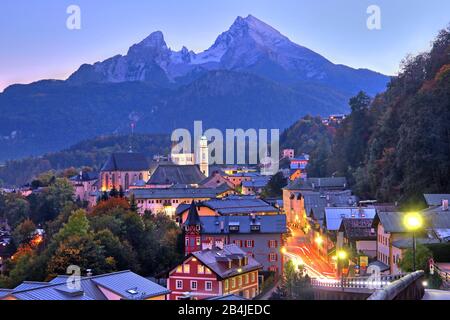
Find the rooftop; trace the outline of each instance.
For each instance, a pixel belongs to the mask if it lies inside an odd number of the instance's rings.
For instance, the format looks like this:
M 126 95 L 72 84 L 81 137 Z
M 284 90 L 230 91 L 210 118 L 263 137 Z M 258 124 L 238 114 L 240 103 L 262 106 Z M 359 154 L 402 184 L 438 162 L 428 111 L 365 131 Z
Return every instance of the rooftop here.
M 231 244 L 232 245 L 226 245 L 221 249 L 217 248 L 204 250 L 192 253 L 192 256 L 196 257 L 200 261 L 210 269 L 221 278 L 224 279 L 240 274 L 243 274 L 252 271 L 257 270 L 262 268 L 262 265 L 235 245 Z M 247 264 L 239 266 L 234 264 L 229 269 L 223 261 L 229 261 L 238 258 L 243 258 L 247 256 Z
M 247 216 L 201 216 L 200 219 L 202 227 L 202 234 L 227 234 L 231 233 L 240 234 L 283 234 L 287 232 L 286 216 L 283 214 L 278 215 L 262 215 L 252 217 L 251 215 Z M 232 229 L 230 232 L 230 225 Z
M 169 290 L 128 270 L 108 274 L 86 277 L 81 277 L 78 288 L 73 288 L 67 284 L 68 276 L 59 276 L 49 282 L 24 282 L 12 290 L 0 289 L 0 297 L 4 297 L 10 295 L 20 300 L 108 300 L 102 290 L 103 288 L 117 295 L 126 300 L 145 299 L 170 293 Z M 69 283 L 76 287 L 76 283 Z
M 127 153 L 115 153 L 111 154 L 109 158 L 100 171 L 148 171 L 150 167 L 144 154 L 140 153 L 135 153 L 129 152 Z
M 206 178 L 201 172 L 197 165 L 185 165 L 163 164 L 159 164 L 151 176 L 147 184 L 152 185 L 159 185 L 182 184 L 186 184 L 190 185 L 195 184 L 199 184 Z
M 290 183 L 286 188 L 288 190 L 312 190 L 316 191 L 321 190 L 344 190 L 347 186 L 347 182 L 345 177 L 327 177 L 325 178 L 317 178 L 297 179 Z

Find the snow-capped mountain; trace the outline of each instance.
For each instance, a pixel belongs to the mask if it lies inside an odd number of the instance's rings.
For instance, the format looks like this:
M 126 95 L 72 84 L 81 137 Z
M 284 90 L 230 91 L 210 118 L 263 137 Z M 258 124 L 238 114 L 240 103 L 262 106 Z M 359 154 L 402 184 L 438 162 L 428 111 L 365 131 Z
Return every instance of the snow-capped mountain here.
M 167 46 L 162 32 L 158 31 L 151 34 L 141 42 L 132 46 L 124 57 L 119 55 L 93 65 L 84 65 L 68 79 L 72 83 L 103 82 L 154 81 L 161 83 L 186 83 L 183 78 L 188 77 L 193 73 L 199 74 L 212 70 L 226 70 L 251 72 L 276 81 L 290 84 L 302 81 L 313 81 L 332 86 L 339 85 L 340 89 L 350 92 L 357 90 L 360 85 L 369 84 L 375 81 L 377 86 L 381 83 L 385 83 L 387 78 L 380 74 L 366 70 L 357 70 L 347 67 L 333 64 L 325 58 L 309 49 L 294 43 L 275 29 L 254 17 L 250 15 L 246 18 L 238 17 L 228 31 L 221 34 L 210 48 L 198 54 L 184 47 L 179 51 L 173 51 Z M 372 87 L 367 89 L 368 93 L 375 93 Z
M 83 65 L 65 81 L 45 80 L 27 85 L 12 85 L 0 94 L 0 137 L 12 136 L 11 132 L 15 133 L 13 138 L 0 140 L 0 160 L 59 150 L 79 141 L 104 134 L 129 132 L 131 114 L 140 119 L 136 127 L 137 132 L 168 133 L 177 128 L 191 128 L 195 120 L 202 120 L 205 128 L 275 128 L 284 129 L 306 114 L 327 116 L 331 114 L 349 112 L 348 100 L 362 89 L 372 95 L 384 90 L 390 78 L 372 71 L 333 64 L 322 56 L 293 42 L 272 27 L 252 16 L 244 18 L 238 17 L 228 30 L 220 35 L 211 47 L 204 51 L 196 53 L 184 47 L 179 51 L 170 50 L 161 31 L 152 33 L 142 41 L 130 47 L 126 55 L 118 55 L 101 62 Z

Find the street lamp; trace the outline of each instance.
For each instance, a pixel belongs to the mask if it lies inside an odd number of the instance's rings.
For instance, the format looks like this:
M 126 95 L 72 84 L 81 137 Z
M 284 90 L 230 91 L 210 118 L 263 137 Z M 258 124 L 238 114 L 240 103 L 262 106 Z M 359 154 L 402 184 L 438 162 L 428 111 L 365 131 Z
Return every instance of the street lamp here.
M 338 276 L 340 276 L 342 290 L 344 290 L 343 281 L 343 274 L 341 266 L 341 261 L 344 261 L 348 256 L 347 252 L 341 249 L 336 252 L 336 260 L 337 266 Z
M 403 222 L 407 230 L 411 231 L 412 232 L 413 240 L 413 271 L 416 271 L 416 241 L 415 232 L 421 228 L 423 224 L 423 219 L 421 215 L 416 212 L 412 212 L 405 215 Z

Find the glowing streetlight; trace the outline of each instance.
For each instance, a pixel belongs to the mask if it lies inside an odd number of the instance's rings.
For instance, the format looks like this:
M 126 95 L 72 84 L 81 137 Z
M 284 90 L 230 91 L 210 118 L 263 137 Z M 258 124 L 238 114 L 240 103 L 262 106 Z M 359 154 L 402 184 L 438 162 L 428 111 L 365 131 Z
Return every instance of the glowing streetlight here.
M 323 243 L 323 239 L 319 234 L 315 239 L 316 244 L 319 246 L 321 246 Z
M 423 218 L 419 213 L 415 212 L 412 212 L 405 215 L 403 221 L 404 225 L 406 229 L 412 232 L 413 240 L 413 271 L 416 271 L 416 241 L 415 232 L 423 227 Z
M 337 258 L 340 260 L 345 260 L 347 257 L 348 256 L 346 251 L 342 250 L 339 250 L 337 253 Z
M 284 254 L 288 253 L 287 252 L 286 248 L 284 247 L 281 248 L 281 253 Z

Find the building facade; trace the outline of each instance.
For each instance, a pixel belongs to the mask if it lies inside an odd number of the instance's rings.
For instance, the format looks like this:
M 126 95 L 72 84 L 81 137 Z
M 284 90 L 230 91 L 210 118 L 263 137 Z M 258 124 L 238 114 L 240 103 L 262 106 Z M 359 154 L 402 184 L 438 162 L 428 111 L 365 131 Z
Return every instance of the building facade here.
M 169 296 L 169 300 L 182 300 L 186 299 L 195 300 L 200 300 L 232 294 L 240 296 L 251 300 L 259 294 L 259 284 L 258 277 L 261 266 L 256 260 L 248 256 L 240 249 L 234 245 L 227 245 L 222 248 L 215 248 L 192 252 L 186 257 L 184 261 L 170 272 L 167 284 L 167 287 L 171 292 Z

